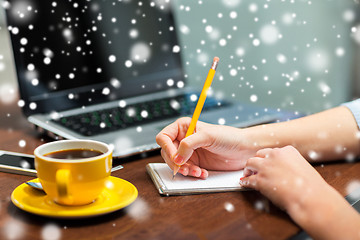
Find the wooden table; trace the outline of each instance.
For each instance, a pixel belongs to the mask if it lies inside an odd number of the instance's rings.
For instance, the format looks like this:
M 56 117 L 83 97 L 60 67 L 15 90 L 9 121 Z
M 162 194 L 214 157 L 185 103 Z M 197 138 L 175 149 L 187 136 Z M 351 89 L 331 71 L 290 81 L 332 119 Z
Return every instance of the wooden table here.
M 139 192 L 138 198 L 134 203 L 122 210 L 103 216 L 85 219 L 54 219 L 42 217 L 27 213 L 19 209 L 11 203 L 10 196 L 13 190 L 22 183 L 33 178 L 20 175 L 0 173 L 0 239 L 45 239 L 94 239 L 219 239 L 223 240 L 236 239 L 287 239 L 301 230 L 284 212 L 270 203 L 267 199 L 257 192 L 253 191 L 209 194 L 185 196 L 163 197 L 159 195 L 145 169 L 146 164 L 150 162 L 164 162 L 159 154 L 146 157 L 138 157 L 131 161 L 123 163 L 124 169 L 114 172 L 112 175 L 126 180 L 134 184 Z M 34 148 L 43 143 L 52 140 L 44 136 L 38 135 L 22 115 L 16 104 L 4 105 L 0 105 L 0 149 L 32 154 Z M 359 181 L 360 175 L 360 163 L 350 163 L 340 162 L 331 164 L 315 166 L 321 175 L 344 196 L 348 194 L 346 187 L 353 181 Z

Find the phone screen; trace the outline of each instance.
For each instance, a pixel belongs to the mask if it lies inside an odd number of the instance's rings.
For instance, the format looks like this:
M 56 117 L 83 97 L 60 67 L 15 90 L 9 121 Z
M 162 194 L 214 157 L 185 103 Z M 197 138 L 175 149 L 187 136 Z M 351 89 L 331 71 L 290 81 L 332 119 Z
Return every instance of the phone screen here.
M 34 158 L 23 156 L 14 155 L 6 154 L 7 153 L 0 155 L 0 164 L 3 165 L 16 167 L 24 169 L 33 169 L 35 170 L 34 162 Z

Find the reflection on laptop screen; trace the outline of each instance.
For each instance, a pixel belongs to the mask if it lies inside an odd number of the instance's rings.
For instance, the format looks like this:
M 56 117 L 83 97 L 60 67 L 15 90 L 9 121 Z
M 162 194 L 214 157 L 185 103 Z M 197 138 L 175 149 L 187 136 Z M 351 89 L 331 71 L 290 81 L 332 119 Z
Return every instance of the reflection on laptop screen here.
M 24 110 L 27 114 L 39 112 L 59 111 L 68 108 L 143 94 L 176 86 L 176 81 L 181 81 L 182 73 L 180 62 L 179 50 L 172 16 L 169 4 L 162 5 L 156 2 L 127 0 L 119 1 L 96 0 L 78 1 L 18 0 L 9 2 L 7 9 L 7 16 L 8 26 L 11 37 L 21 94 L 27 104 Z M 175 84 L 167 84 L 167 79 L 174 79 Z

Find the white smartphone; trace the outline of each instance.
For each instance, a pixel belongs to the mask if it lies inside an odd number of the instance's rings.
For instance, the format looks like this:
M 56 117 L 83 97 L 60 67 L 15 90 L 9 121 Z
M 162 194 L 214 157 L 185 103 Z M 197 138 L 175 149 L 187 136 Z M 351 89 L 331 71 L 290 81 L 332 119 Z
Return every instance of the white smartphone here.
M 0 150 L 0 171 L 3 172 L 25 175 L 37 177 L 34 162 L 34 155 L 13 152 Z M 117 165 L 112 167 L 111 172 L 124 168 L 123 167 L 122 165 L 121 165 Z
M 20 174 L 25 175 L 32 176 L 36 177 L 36 172 L 34 164 L 34 155 L 19 153 L 0 150 L 0 171 L 10 173 Z

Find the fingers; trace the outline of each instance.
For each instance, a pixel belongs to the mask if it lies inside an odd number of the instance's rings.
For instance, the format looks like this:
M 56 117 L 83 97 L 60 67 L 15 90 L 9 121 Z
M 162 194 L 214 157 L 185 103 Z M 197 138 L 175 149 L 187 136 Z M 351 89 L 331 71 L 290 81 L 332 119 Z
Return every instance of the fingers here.
M 265 162 L 270 158 L 273 153 L 274 149 L 269 148 L 265 148 L 258 151 L 256 153 L 254 157 L 248 159 L 245 166 L 244 171 L 244 176 L 246 177 L 254 174 L 258 174 L 256 173 L 263 170 L 261 169 L 264 168 L 264 163 L 266 166 L 266 163 Z
M 174 150 L 172 150 L 170 154 L 172 154 L 173 155 L 169 155 L 168 151 L 165 150 L 165 148 L 161 149 L 161 151 L 160 152 L 162 157 L 167 164 L 171 169 L 174 169 L 175 164 L 173 159 L 176 154 L 175 154 L 177 150 L 179 143 L 178 141 L 174 141 L 173 144 Z
M 186 126 L 188 126 L 191 119 L 189 118 L 180 118 L 163 129 L 156 137 L 156 141 L 164 152 L 168 156 L 173 158 L 176 154 L 178 145 L 176 146 L 175 147 L 175 143 L 180 141 L 185 136 L 186 132 Z
M 161 150 L 160 152 L 162 157 L 167 165 L 172 169 L 174 169 L 175 164 L 174 163 L 171 158 L 165 151 L 166 150 L 162 149 Z
M 156 137 L 156 139 L 157 143 L 161 146 L 168 140 L 173 141 L 176 139 L 180 140 L 185 137 L 186 132 L 191 120 L 192 119 L 188 117 L 184 117 L 178 119 L 174 122 L 165 127 Z
M 198 178 L 206 179 L 208 176 L 208 171 L 205 169 L 199 167 L 199 166 L 191 164 L 186 163 L 180 167 L 179 172 L 180 173 L 185 176 L 190 176 Z
M 200 178 L 206 179 L 208 176 L 209 175 L 207 170 L 205 169 L 201 169 L 202 173 L 201 172 Z
M 177 150 L 177 155 L 174 160 L 176 164 L 183 164 L 188 161 L 193 154 L 196 149 L 206 147 L 210 145 L 212 140 L 211 139 L 206 133 L 202 132 L 197 132 L 183 139 L 182 139 Z
M 240 185 L 243 187 L 252 188 L 258 190 L 257 185 L 257 180 L 258 176 L 257 173 L 262 170 L 263 163 L 266 159 L 266 157 L 252 157 L 247 160 L 246 165 L 244 169 L 244 175 L 240 180 Z M 256 155 L 266 156 L 268 153 L 268 151 L 261 151 L 263 152 L 258 151 Z
M 244 176 L 246 177 L 255 174 L 257 174 L 258 171 L 260 171 L 263 164 L 264 158 L 260 157 L 252 157 L 247 160 L 244 170 Z
M 174 169 L 175 164 L 180 165 L 179 173 L 185 176 L 191 176 L 199 178 L 208 178 L 208 171 L 197 166 L 192 163 L 187 163 L 193 154 L 196 149 L 202 147 L 209 145 L 210 142 L 208 137 L 201 131 L 191 135 L 185 138 L 186 133 L 191 120 L 191 119 L 187 117 L 185 118 L 181 118 L 164 128 L 156 137 L 156 142 L 160 145 L 161 149 L 161 155 L 170 168 Z M 198 122 L 198 126 L 204 123 Z
M 250 176 L 257 173 L 257 171 L 256 170 L 251 168 L 252 167 L 245 167 L 244 170 L 244 177 Z
M 263 148 L 265 149 L 261 149 L 257 151 L 255 156 L 264 158 L 268 158 L 270 154 L 273 150 L 272 148 Z
M 257 181 L 257 177 L 259 176 L 255 175 L 251 175 L 251 176 L 241 178 L 239 182 L 239 183 L 241 187 L 250 188 L 257 190 L 258 190 Z
M 180 173 L 185 176 L 189 176 L 196 177 L 204 179 L 208 177 L 209 175 L 208 171 L 207 170 L 195 165 L 191 163 L 186 163 L 180 166 L 179 173 Z M 168 166 L 172 169 L 174 169 L 175 164 L 172 157 L 170 157 L 164 149 L 163 150 L 162 148 L 160 152 L 162 157 Z M 179 144 L 175 142 L 174 146 L 177 147 L 178 145 Z

